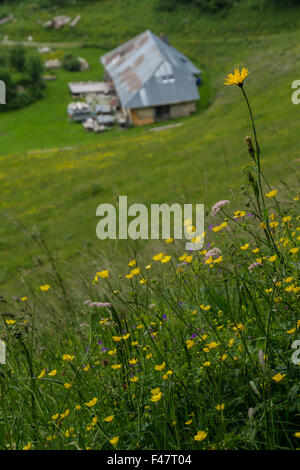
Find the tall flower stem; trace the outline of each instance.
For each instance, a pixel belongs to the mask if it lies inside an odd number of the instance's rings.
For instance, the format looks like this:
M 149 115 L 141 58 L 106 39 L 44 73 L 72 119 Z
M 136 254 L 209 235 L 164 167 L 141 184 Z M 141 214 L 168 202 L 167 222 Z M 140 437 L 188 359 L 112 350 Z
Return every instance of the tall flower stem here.
M 251 107 L 246 93 L 244 89 L 243 85 L 242 83 L 240 87 L 241 89 L 244 97 L 248 108 L 251 120 L 254 135 L 256 151 L 256 158 L 258 174 L 258 182 L 262 200 L 263 208 L 265 208 L 265 204 L 262 187 L 261 180 L 261 176 L 260 155 L 260 147 L 258 142 L 256 129 L 253 115 Z
M 263 212 L 262 212 L 260 204 L 259 198 L 257 198 L 258 209 L 263 220 L 266 218 L 264 213 L 265 211 L 265 203 L 262 186 L 261 177 L 265 178 L 261 171 L 260 160 L 260 147 L 258 142 L 256 129 L 253 115 L 251 107 L 246 93 L 243 86 L 243 82 L 239 86 L 241 89 L 247 105 L 249 112 L 251 120 L 254 135 L 255 143 L 255 150 L 256 156 L 255 160 L 257 164 L 257 173 L 259 192 L 261 197 Z M 274 241 L 273 237 L 271 233 L 268 220 L 266 224 L 267 228 L 264 229 L 267 239 L 272 242 L 272 244 L 278 256 L 281 258 L 281 256 Z

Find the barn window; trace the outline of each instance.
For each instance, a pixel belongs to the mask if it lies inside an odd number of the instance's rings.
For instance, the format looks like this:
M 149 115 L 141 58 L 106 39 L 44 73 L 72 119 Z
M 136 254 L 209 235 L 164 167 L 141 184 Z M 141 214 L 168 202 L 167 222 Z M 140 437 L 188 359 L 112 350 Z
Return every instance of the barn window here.
M 160 66 L 155 73 L 155 76 L 157 80 L 158 81 L 165 84 L 175 82 L 175 78 L 173 74 L 173 70 L 172 66 L 169 62 L 165 61 L 160 65 Z
M 166 83 L 170 83 L 175 82 L 175 77 L 172 75 L 164 75 L 160 78 L 162 78 L 162 82 L 166 84 Z

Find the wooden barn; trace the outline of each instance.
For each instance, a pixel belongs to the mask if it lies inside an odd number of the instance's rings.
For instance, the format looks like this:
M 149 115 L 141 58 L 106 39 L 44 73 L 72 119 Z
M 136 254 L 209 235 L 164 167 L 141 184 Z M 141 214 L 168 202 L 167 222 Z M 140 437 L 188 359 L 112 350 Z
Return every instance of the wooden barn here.
M 112 81 L 120 101 L 120 104 L 130 123 L 137 126 L 189 115 L 196 111 L 196 101 L 200 99 L 197 83 L 200 81 L 201 71 L 183 54 L 171 46 L 164 37 L 159 37 L 148 30 L 101 57 L 101 61 L 105 69 L 108 80 Z

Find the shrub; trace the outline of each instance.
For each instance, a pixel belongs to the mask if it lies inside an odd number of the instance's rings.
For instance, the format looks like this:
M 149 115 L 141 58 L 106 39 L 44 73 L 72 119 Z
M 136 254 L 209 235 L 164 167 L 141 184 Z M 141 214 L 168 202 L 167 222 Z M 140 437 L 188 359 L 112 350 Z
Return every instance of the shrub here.
M 41 80 L 43 72 L 43 64 L 41 59 L 39 55 L 32 55 L 27 59 L 26 64 L 26 71 L 30 78 L 33 83 L 39 83 Z
M 0 67 L 3 68 L 8 68 L 9 66 L 9 58 L 8 53 L 6 49 L 0 49 Z
M 81 65 L 79 61 L 76 57 L 71 54 L 66 54 L 63 58 L 62 63 L 63 69 L 67 70 L 68 71 L 80 71 L 81 69 Z
M 25 69 L 26 55 L 25 47 L 22 45 L 17 45 L 13 47 L 12 48 L 10 52 L 10 62 L 12 67 L 16 70 L 22 73 Z

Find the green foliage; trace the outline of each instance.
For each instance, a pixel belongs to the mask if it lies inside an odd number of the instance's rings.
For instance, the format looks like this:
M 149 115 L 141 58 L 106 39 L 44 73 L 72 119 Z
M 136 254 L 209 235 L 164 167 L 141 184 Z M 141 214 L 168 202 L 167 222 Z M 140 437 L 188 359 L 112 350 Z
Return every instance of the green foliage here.
M 29 76 L 31 81 L 33 84 L 37 84 L 41 82 L 43 71 L 43 64 L 40 56 L 36 54 L 29 56 L 26 62 L 26 71 Z
M 80 61 L 76 57 L 71 54 L 65 54 L 62 61 L 62 65 L 65 70 L 74 72 L 76 71 L 80 71 L 81 67 Z
M 10 53 L 10 62 L 12 67 L 16 70 L 22 73 L 25 69 L 26 55 L 25 47 L 22 45 L 16 45 L 11 48 Z
M 1 64 L 5 64 L 6 68 L 2 65 L 0 68 L 0 80 L 4 81 L 6 85 L 6 105 L 0 107 L 1 112 L 19 109 L 28 105 L 34 102 L 42 97 L 42 90 L 44 86 L 41 81 L 42 78 L 43 68 L 42 62 L 40 56 L 36 54 L 29 54 L 26 58 L 24 46 L 16 46 L 11 49 L 8 54 L 6 50 L 0 50 Z M 23 73 L 15 74 L 16 70 Z

